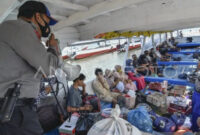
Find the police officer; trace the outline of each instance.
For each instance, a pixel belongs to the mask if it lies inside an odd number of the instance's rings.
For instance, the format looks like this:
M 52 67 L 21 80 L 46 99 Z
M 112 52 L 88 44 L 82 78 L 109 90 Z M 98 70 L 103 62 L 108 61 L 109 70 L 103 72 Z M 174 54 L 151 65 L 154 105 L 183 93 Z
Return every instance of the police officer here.
M 36 72 L 40 69 L 44 73 L 42 74 L 50 75 L 50 68 L 57 68 L 59 65 L 59 58 L 60 54 L 58 44 L 53 34 L 50 37 L 47 50 L 41 42 L 41 37 L 48 37 L 51 31 L 49 25 L 54 25 L 57 21 L 51 18 L 50 14 L 47 8 L 43 3 L 35 1 L 28 1 L 23 4 L 19 9 L 18 18 L 17 20 L 7 21 L 3 22 L 0 26 L 0 109 L 5 100 L 4 96 L 8 88 L 13 88 L 15 83 L 17 82 L 22 84 L 19 97 L 16 103 L 15 108 L 10 121 L 5 123 L 1 122 L 0 125 L 0 135 L 42 135 L 43 131 L 38 120 L 37 115 L 33 106 L 35 100 L 34 99 L 38 96 L 41 77 L 41 72 Z

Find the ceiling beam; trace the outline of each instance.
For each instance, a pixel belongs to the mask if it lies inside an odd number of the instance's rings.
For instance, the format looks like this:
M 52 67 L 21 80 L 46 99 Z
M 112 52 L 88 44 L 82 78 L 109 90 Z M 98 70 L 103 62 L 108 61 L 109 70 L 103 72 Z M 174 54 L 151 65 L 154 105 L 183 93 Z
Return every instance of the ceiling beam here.
M 65 20 L 67 17 L 55 14 L 50 15 L 57 20 L 61 21 L 59 20 Z
M 94 21 L 91 21 L 90 23 L 83 26 L 79 26 L 78 29 L 79 30 L 81 39 L 84 40 L 90 39 L 99 34 L 100 33 L 102 33 L 114 31 L 125 31 L 123 30 L 131 31 L 129 30 L 136 31 L 153 31 L 174 30 L 193 27 L 200 26 L 200 14 L 198 14 L 200 2 L 199 0 L 194 0 L 190 1 L 184 0 L 186 1 L 178 0 L 173 0 L 173 4 L 171 4 L 165 7 L 162 3 L 159 3 L 160 0 L 158 0 L 136 7 L 138 8 L 128 8 L 112 13 L 112 16 L 108 17 L 104 17 L 104 16 L 98 18 Z
M 88 10 L 88 8 L 84 6 L 80 5 L 65 1 L 61 0 L 41 0 L 52 4 L 59 5 L 57 6 L 62 7 L 68 9 L 80 11 L 84 11 Z
M 0 16 L 0 23 L 2 23 L 14 9 L 18 7 L 18 6 L 22 3 L 17 0 L 1 0 Z
M 118 10 L 128 6 L 131 5 L 142 2 L 143 1 L 149 1 L 147 0 L 108 0 L 110 1 L 105 1 L 101 3 L 95 5 L 90 8 L 89 9 L 88 11 L 80 12 L 74 14 L 69 17 L 68 19 L 61 21 L 56 25 L 55 24 L 55 29 L 60 29 L 67 26 L 72 26 L 81 22 L 85 20 L 88 20 L 101 15 L 108 14 L 110 12 Z M 49 0 L 45 0 L 47 1 Z

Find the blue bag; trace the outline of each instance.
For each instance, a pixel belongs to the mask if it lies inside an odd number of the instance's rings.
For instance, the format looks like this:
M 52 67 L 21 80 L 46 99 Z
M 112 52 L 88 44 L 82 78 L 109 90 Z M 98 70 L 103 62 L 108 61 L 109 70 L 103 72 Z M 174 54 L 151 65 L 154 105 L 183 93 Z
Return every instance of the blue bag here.
M 179 79 L 187 80 L 188 77 L 186 73 L 184 73 L 179 75 L 178 76 Z
M 144 107 L 139 107 L 129 112 L 127 118 L 128 122 L 129 122 L 140 130 L 144 132 L 148 132 L 151 133 L 153 132 L 152 125 L 152 121 L 147 111 Z
M 176 113 L 171 116 L 171 120 L 175 123 L 177 127 L 182 126 L 184 124 L 186 117 L 184 114 L 178 113 Z
M 101 110 L 103 110 L 107 108 L 112 108 L 112 103 L 101 101 L 100 102 L 101 106 Z
M 155 111 L 151 111 L 149 112 L 150 118 L 151 118 L 153 122 L 159 117 L 161 117 L 154 112 Z
M 133 66 L 132 63 L 132 59 L 127 59 L 126 62 L 126 66 Z
M 153 123 L 153 125 L 156 130 L 160 132 L 174 132 L 176 128 L 176 127 L 175 123 L 171 120 L 167 118 L 163 117 L 158 117 Z

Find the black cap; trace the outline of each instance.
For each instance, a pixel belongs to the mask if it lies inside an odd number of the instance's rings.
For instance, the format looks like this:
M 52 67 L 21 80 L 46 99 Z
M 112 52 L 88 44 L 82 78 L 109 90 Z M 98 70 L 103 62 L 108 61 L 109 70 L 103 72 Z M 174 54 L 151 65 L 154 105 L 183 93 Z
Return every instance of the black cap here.
M 42 2 L 36 1 L 28 1 L 26 2 L 19 8 L 18 17 L 25 17 L 29 18 L 33 17 L 34 14 L 38 12 L 38 13 L 42 13 L 47 15 L 49 17 L 50 21 L 49 25 L 53 25 L 57 23 L 57 20 L 56 20 L 52 18 L 48 9 Z

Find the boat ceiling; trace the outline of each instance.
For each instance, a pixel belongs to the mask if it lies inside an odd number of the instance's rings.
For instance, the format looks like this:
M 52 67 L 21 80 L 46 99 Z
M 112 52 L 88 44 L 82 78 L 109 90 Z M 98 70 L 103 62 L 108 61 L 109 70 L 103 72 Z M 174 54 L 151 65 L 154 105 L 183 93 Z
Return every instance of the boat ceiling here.
M 200 0 L 38 0 L 45 3 L 50 10 L 52 15 L 59 21 L 53 28 L 54 32 L 60 33 L 60 40 L 66 40 L 62 42 L 68 44 L 71 39 L 82 40 L 86 40 L 94 38 L 98 34 L 107 32 L 116 31 L 156 31 L 175 30 L 187 28 L 198 27 L 200 26 L 200 13 L 199 15 L 200 7 Z M 0 22 L 7 20 L 17 19 L 16 18 L 18 8 L 25 0 L 0 0 Z

